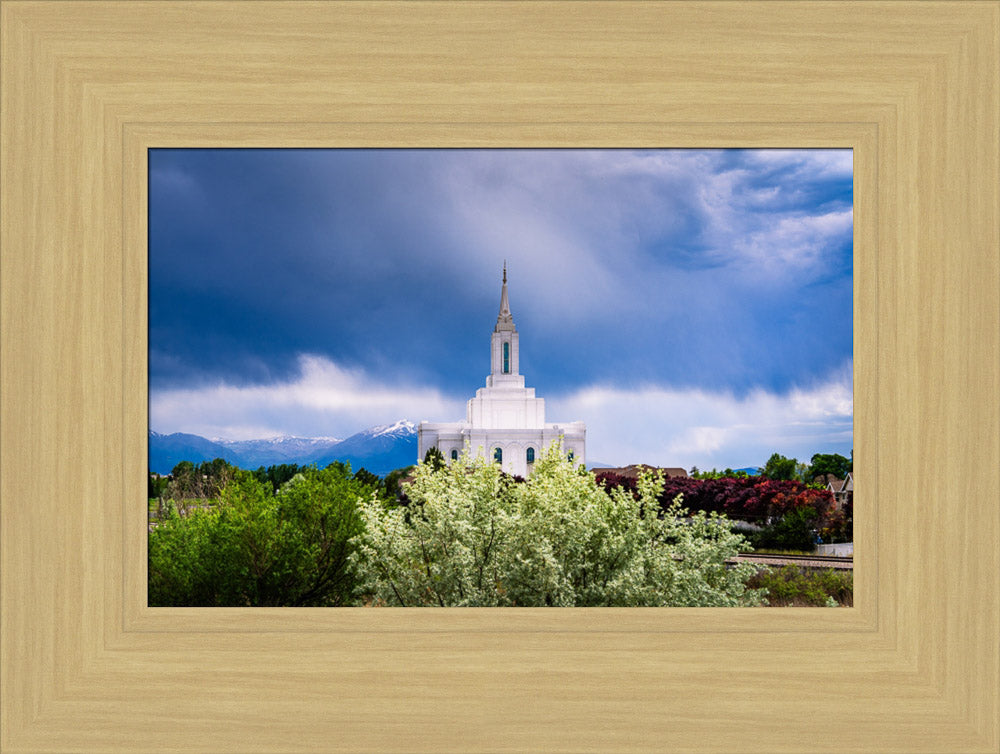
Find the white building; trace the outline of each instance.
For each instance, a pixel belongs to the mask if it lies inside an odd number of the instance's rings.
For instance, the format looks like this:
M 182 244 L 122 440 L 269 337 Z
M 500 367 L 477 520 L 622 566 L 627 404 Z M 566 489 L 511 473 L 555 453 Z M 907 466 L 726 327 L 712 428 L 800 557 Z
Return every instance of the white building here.
M 448 462 L 456 460 L 465 448 L 472 455 L 492 456 L 506 472 L 527 477 L 533 469 L 534 462 L 556 440 L 562 440 L 564 450 L 577 465 L 585 462 L 585 423 L 578 421 L 558 424 L 545 422 L 544 399 L 535 397 L 535 388 L 525 388 L 524 378 L 519 372 L 519 337 L 509 308 L 506 273 L 504 264 L 500 309 L 495 328 L 491 336 L 491 373 L 486 379 L 486 387 L 478 389 L 475 396 L 468 401 L 466 421 L 446 423 L 420 422 L 418 430 L 418 450 L 421 461 L 430 447 L 437 447 Z

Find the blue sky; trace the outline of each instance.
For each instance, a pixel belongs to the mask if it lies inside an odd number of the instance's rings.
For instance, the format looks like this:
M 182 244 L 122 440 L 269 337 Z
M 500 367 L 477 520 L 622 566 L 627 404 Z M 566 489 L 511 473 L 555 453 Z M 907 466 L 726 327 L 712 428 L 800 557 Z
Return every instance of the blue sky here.
M 396 419 L 452 421 L 464 418 L 466 403 L 489 372 L 489 338 L 499 306 L 501 267 L 507 261 L 510 304 L 519 333 L 521 372 L 546 402 L 547 421 L 586 421 L 589 461 L 709 467 L 761 465 L 773 451 L 807 460 L 815 452 L 849 454 L 852 444 L 852 156 L 849 150 L 154 150 L 150 152 L 150 427 L 239 440 L 279 435 L 342 437 Z

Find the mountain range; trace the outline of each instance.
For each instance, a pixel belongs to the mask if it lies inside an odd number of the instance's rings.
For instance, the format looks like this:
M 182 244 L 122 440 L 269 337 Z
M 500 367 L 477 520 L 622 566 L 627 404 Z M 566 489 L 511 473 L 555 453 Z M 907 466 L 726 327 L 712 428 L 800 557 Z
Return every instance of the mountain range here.
M 381 477 L 393 470 L 417 463 L 417 429 L 413 422 L 401 420 L 393 424 L 373 427 L 343 439 L 329 437 L 305 438 L 288 436 L 251 440 L 208 439 L 198 435 L 182 433 L 163 434 L 149 430 L 149 471 L 163 475 L 168 474 L 180 461 L 190 461 L 195 464 L 221 458 L 238 467 L 248 469 L 281 464 L 316 465 L 321 468 L 336 460 L 349 462 L 354 470 L 364 468 Z

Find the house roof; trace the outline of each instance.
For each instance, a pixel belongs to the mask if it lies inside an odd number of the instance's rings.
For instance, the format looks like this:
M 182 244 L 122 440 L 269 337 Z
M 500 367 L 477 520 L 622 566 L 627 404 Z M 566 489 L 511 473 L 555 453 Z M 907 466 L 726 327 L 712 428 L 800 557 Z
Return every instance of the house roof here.
M 832 492 L 837 492 L 841 491 L 844 481 L 843 479 L 837 477 L 833 474 L 823 474 L 815 476 L 814 481 L 823 484 Z

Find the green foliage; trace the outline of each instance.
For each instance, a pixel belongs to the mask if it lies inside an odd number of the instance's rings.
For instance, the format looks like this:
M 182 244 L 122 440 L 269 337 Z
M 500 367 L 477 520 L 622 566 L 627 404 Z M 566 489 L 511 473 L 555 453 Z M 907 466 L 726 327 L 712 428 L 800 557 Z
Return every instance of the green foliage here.
M 384 479 L 383 483 L 385 495 L 391 500 L 397 499 L 400 494 L 400 481 L 408 476 L 414 470 L 415 466 L 411 466 L 403 467 L 389 472 Z
M 774 523 L 749 537 L 754 549 L 771 548 L 810 552 L 814 550 L 816 534 L 816 528 L 820 515 L 816 509 L 808 507 L 796 507 L 786 513 Z
M 708 480 L 730 478 L 748 479 L 752 477 L 745 471 L 735 471 L 730 468 L 719 471 L 713 468 L 711 471 L 700 471 L 695 465 L 689 473 L 689 477 L 700 480 Z
M 162 497 L 166 492 L 170 479 L 167 477 L 148 472 L 148 498 L 153 499 Z
M 851 571 L 819 570 L 808 570 L 793 566 L 784 566 L 773 570 L 760 572 L 749 579 L 748 586 L 755 589 L 766 589 L 768 604 L 774 606 L 851 606 L 853 602 L 853 575 Z
M 810 465 L 806 473 L 807 479 L 811 481 L 818 476 L 830 474 L 839 479 L 845 479 L 847 475 L 852 469 L 852 460 L 838 454 L 817 454 L 812 456 Z
M 162 496 L 177 501 L 214 498 L 218 496 L 220 491 L 239 470 L 221 458 L 217 458 L 212 461 L 206 461 L 195 466 L 191 461 L 183 461 L 177 464 L 172 471 Z
M 792 480 L 796 479 L 796 471 L 798 464 L 797 459 L 789 459 L 775 452 L 768 460 L 762 472 L 762 476 L 772 480 Z
M 436 471 L 445 467 L 446 463 L 443 455 L 440 449 L 435 446 L 431 446 L 426 452 L 423 461 L 424 464 L 429 466 Z
M 272 465 L 266 468 L 262 466 L 252 472 L 254 477 L 259 481 L 264 482 L 268 482 L 271 486 L 272 491 L 276 491 L 284 484 L 306 468 L 297 464 L 280 464 L 278 465 Z
M 420 464 L 406 492 L 410 505 L 389 510 L 372 500 L 362 506 L 366 530 L 357 539 L 358 549 L 351 557 L 359 577 L 361 592 L 369 596 L 373 604 L 413 606 L 728 606 L 760 604 L 760 595 L 743 584 L 756 568 L 752 565 L 726 566 L 726 559 L 738 554 L 744 541 L 723 517 L 698 514 L 687 519 L 679 501 L 663 513 L 657 500 L 662 478 L 641 477 L 636 497 L 618 488 L 605 493 L 590 473 L 580 473 L 556 446 L 538 460 L 532 477 L 522 484 L 503 474 L 498 465 L 466 456 L 436 472 L 427 464 Z
M 357 472 L 354 473 L 354 479 L 363 484 L 373 489 L 381 489 L 383 485 L 380 477 L 364 468 L 360 468 Z
M 149 605 L 154 606 L 328 606 L 349 604 L 354 588 L 354 578 L 346 563 L 354 548 L 350 541 L 363 531 L 358 500 L 375 497 L 372 489 L 353 478 L 349 469 L 333 467 L 322 470 L 306 468 L 290 479 L 275 493 L 269 481 L 261 481 L 248 472 L 236 471 L 211 507 L 194 509 L 182 516 L 172 505 L 149 533 Z

